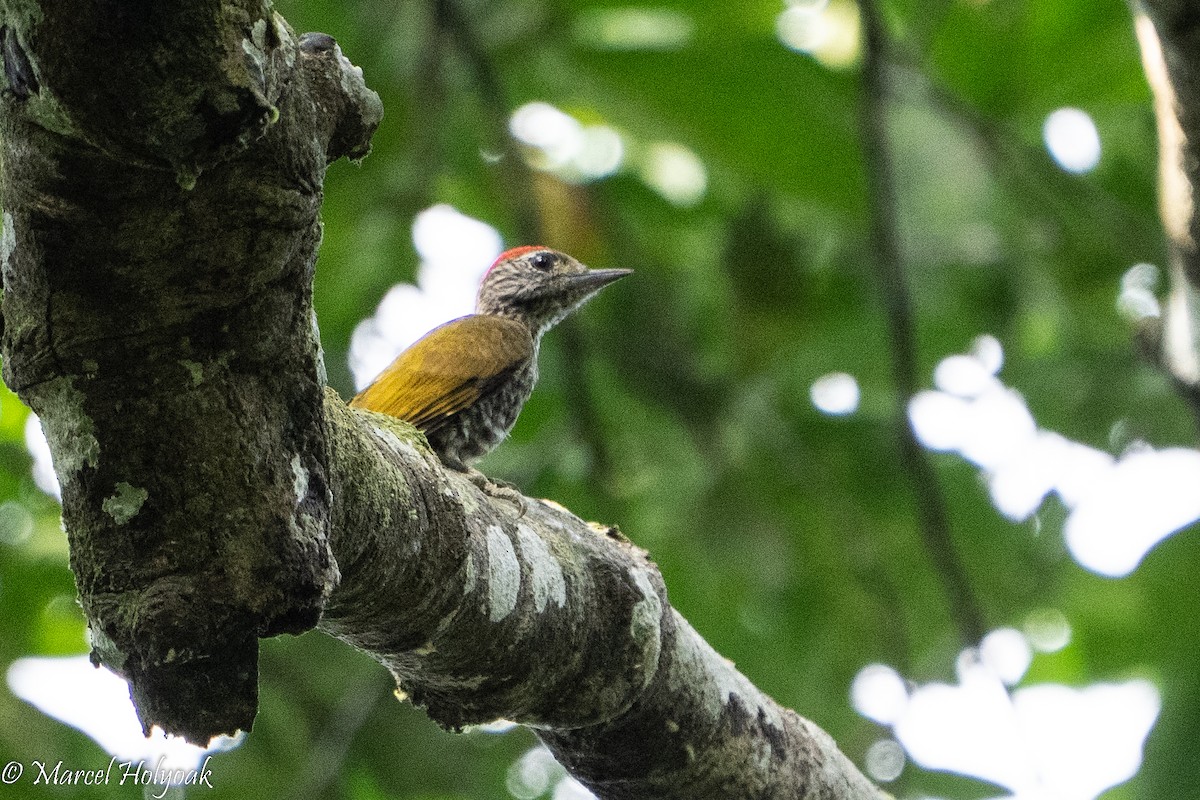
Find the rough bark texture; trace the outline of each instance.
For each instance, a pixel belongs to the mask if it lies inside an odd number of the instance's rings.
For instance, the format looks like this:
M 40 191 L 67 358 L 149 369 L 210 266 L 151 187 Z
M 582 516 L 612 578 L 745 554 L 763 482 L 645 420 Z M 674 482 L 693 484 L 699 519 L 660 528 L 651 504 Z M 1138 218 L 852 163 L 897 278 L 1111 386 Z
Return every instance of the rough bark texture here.
M 400 689 L 444 726 L 454 728 L 503 718 L 531 726 L 570 772 L 602 798 L 887 798 L 860 774 L 823 731 L 765 696 L 713 649 L 670 607 L 660 575 L 644 553 L 613 528 L 594 525 L 549 502 L 526 499 L 523 509 L 509 500 L 488 498 L 463 475 L 444 470 L 410 426 L 381 415 L 349 409 L 330 391 L 325 399 L 333 509 L 332 544 L 343 578 L 327 606 L 321 628 L 369 652 L 392 670 Z
M 669 605 L 659 571 L 615 529 L 592 526 L 548 502 L 494 499 L 436 461 L 410 426 L 349 408 L 326 389 L 310 301 L 322 176 L 330 159 L 362 156 L 381 113 L 377 99 L 327 35 L 296 37 L 268 7 L 249 0 L 62 3 L 0 0 L 2 57 L 4 378 L 41 417 L 55 458 L 76 579 L 93 638 L 94 657 L 127 676 L 142 720 L 196 740 L 250 726 L 256 709 L 257 638 L 317 625 L 387 664 L 404 693 L 451 729 L 504 717 L 532 726 L 568 768 L 603 798 L 883 798 L 822 731 L 768 699 L 707 645 Z
M 363 153 L 381 110 L 327 36 L 298 40 L 280 17 L 258 3 L 10 4 L 4 8 L 3 179 L 4 379 L 41 418 L 54 455 L 75 574 L 97 658 L 129 678 L 142 720 L 198 739 L 249 726 L 256 710 L 257 637 L 312 627 L 338 577 L 328 544 L 329 497 L 321 399 L 324 376 L 310 301 L 323 173 L 329 159 Z
M 1200 152 L 1196 149 L 1200 138 L 1200 3 L 1193 0 L 1144 0 L 1136 17 L 1137 34 L 1147 75 L 1154 96 L 1159 140 L 1159 178 L 1160 210 L 1169 246 L 1171 286 L 1164 311 L 1157 355 L 1200 421 L 1200 239 L 1200 217 L 1196 214 L 1195 199 L 1200 181 Z

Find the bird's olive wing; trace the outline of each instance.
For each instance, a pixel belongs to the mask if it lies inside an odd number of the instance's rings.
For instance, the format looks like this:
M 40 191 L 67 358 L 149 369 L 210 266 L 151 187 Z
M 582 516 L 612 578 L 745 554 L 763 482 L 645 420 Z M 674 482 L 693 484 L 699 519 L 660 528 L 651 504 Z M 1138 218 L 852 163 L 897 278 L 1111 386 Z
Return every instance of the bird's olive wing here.
M 521 323 L 501 317 L 486 315 L 471 315 L 454 320 L 436 328 L 405 351 L 370 385 L 351 401 L 351 406 L 380 412 L 406 420 L 424 431 L 434 430 L 486 394 L 533 356 L 533 342 L 528 329 Z

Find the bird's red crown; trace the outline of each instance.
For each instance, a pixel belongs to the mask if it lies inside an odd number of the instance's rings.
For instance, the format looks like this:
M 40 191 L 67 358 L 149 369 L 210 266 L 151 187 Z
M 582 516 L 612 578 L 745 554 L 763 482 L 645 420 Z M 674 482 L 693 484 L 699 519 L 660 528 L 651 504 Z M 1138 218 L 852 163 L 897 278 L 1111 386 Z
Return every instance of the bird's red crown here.
M 499 264 L 507 260 L 520 257 L 521 256 L 534 251 L 547 249 L 541 245 L 526 245 L 512 248 L 501 253 L 489 268 L 488 273 Z

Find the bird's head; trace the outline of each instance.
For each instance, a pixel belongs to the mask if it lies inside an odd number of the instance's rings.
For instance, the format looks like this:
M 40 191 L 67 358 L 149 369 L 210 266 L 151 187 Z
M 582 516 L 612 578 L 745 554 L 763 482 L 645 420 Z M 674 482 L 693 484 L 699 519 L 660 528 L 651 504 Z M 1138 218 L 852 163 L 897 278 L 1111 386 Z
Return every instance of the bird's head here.
M 477 313 L 503 316 L 524 321 L 535 334 L 543 333 L 593 296 L 605 286 L 632 272 L 626 269 L 591 270 L 569 255 L 540 246 L 526 246 L 512 249 L 502 253 L 486 274 L 480 287 L 476 308 Z

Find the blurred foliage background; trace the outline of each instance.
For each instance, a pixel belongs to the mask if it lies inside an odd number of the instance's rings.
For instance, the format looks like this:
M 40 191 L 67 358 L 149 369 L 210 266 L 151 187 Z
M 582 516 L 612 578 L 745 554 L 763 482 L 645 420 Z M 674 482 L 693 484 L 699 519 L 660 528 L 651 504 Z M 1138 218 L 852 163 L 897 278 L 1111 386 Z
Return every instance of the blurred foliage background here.
M 275 5 L 297 31 L 328 31 L 383 98 L 387 115 L 362 165 L 337 164 L 329 170 L 315 296 L 331 384 L 348 396 L 350 335 L 394 283 L 414 280 L 413 217 L 440 202 L 497 227 L 508 246 L 538 238 L 595 266 L 637 270 L 544 342 L 541 383 L 510 439 L 482 468 L 589 518 L 617 524 L 662 567 L 673 603 L 720 652 L 769 694 L 827 729 L 857 763 L 886 730 L 853 711 L 848 687 L 864 664 L 886 662 L 914 681 L 951 680 L 963 640 L 943 582 L 920 533 L 908 467 L 899 457 L 887 324 L 868 231 L 869 185 L 863 154 L 858 9 L 848 0 L 829 0 L 850 42 L 806 52 L 786 35 L 782 0 L 659 0 L 636 8 L 603 0 L 437 0 L 422 2 L 280 0 Z M 1041 426 L 1116 455 L 1135 442 L 1194 445 L 1196 428 L 1165 378 L 1138 358 L 1130 325 L 1116 310 L 1122 275 L 1136 262 L 1165 263 L 1155 200 L 1155 126 L 1127 6 L 1116 0 L 893 0 L 885 3 L 889 146 L 895 159 L 898 226 L 915 312 L 917 366 L 926 387 L 938 362 L 989 333 L 1004 346 L 1003 381 L 1021 393 Z M 1071 627 L 1070 645 L 1036 660 L 1032 678 L 1075 685 L 1140 676 L 1155 681 L 1164 703 L 1140 774 L 1106 798 L 1195 797 L 1200 733 L 1200 617 L 1193 612 L 1200 543 L 1193 530 L 1165 540 L 1129 578 L 1104 579 L 1076 565 L 1063 544 L 1064 506 L 1051 497 L 1031 519 L 1014 524 L 994 508 L 977 468 L 953 454 L 931 454 L 971 593 L 989 627 L 1021 626 L 1031 613 L 1060 610 Z M 262 644 L 262 711 L 247 741 L 215 761 L 212 797 L 509 798 L 509 768 L 535 741 L 528 732 L 447 734 L 391 695 L 388 675 L 367 658 L 318 633 Z M 56 504 L 32 483 L 23 408 L 7 393 L 0 402 L 0 669 L 20 656 L 86 652 Z M 622 161 L 604 176 L 544 168 L 508 137 L 509 115 L 536 100 L 621 134 Z M 0 689 L 0 759 L 60 758 L 84 767 L 109 760 L 91 740 Z M 1094 119 L 1103 147 L 1098 166 L 1083 176 L 1063 172 L 1043 145 L 1043 123 L 1059 107 L 1082 108 Z M 986 797 L 994 786 L 909 765 L 889 788 L 899 796 Z M 821 414 L 809 396 L 814 381 L 832 371 L 854 375 L 862 397 L 855 413 Z M 675 193 L 654 177 L 664 158 L 685 172 L 700 165 L 701 184 Z M 60 788 L 36 796 L 131 796 L 135 790 Z

